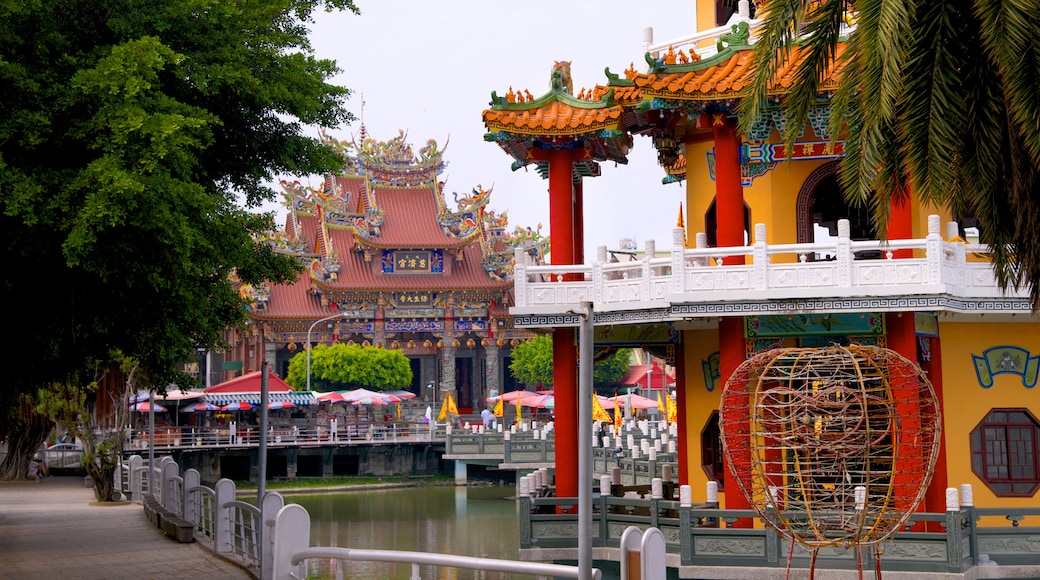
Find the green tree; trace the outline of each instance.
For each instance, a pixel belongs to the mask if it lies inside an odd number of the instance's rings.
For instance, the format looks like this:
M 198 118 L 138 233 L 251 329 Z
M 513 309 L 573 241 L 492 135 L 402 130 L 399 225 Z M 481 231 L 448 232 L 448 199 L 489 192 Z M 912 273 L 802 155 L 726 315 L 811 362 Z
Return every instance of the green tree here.
M 336 344 L 315 346 L 311 353 L 311 389 L 317 391 L 343 390 L 361 388 L 380 391 L 406 388 L 411 385 L 413 377 L 409 360 L 401 351 L 374 347 L 363 347 L 358 345 Z M 306 351 L 295 355 L 290 361 L 286 382 L 298 389 L 306 389 Z
M 884 231 L 891 205 L 909 192 L 927 202 L 950 209 L 954 216 L 975 216 L 981 221 L 980 238 L 994 249 L 994 271 L 1002 287 L 1028 286 L 1034 307 L 1040 306 L 1040 190 L 1040 40 L 1034 32 L 1040 24 L 1039 1 L 956 0 L 932 2 L 770 0 L 764 9 L 764 23 L 753 59 L 755 79 L 749 84 L 742 107 L 742 122 L 747 126 L 777 97 L 789 116 L 785 138 L 791 144 L 807 120 L 808 111 L 821 100 L 821 73 L 841 66 L 840 88 L 831 96 L 831 135 L 847 134 L 840 178 L 849 202 L 870 204 L 879 230 Z M 797 45 L 806 55 L 796 64 L 796 83 L 782 97 L 773 94 L 775 75 L 789 65 Z M 845 40 L 838 35 L 845 11 L 855 9 L 856 30 Z M 837 49 L 841 42 L 848 44 L 840 57 Z
M 513 348 L 510 369 L 515 379 L 527 385 L 553 385 L 552 337 L 548 335 L 539 335 L 530 340 L 522 343 Z M 628 371 L 631 354 L 631 349 L 618 349 L 613 351 L 602 351 L 598 355 L 593 368 L 593 379 L 594 387 L 618 382 Z
M 24 313 L 8 320 L 7 332 L 30 357 L 4 357 L 0 364 L 0 438 L 17 439 L 27 419 L 17 396 L 56 384 L 89 384 L 90 369 L 109 360 L 108 353 L 117 349 L 136 361 L 156 387 L 188 380 L 174 370 L 198 348 L 220 347 L 222 331 L 243 321 L 243 300 L 228 282 L 232 274 L 245 283 L 294 280 L 300 265 L 261 241 L 260 234 L 273 226 L 271 215 L 259 216 L 249 209 L 276 196 L 267 184 L 277 175 L 321 174 L 339 167 L 337 155 L 303 130 L 307 126 L 336 127 L 352 118 L 344 107 L 349 91 L 326 82 L 337 70 L 333 61 L 315 58 L 306 34 L 315 9 L 356 9 L 350 0 L 0 0 L 0 184 L 0 257 L 8 274 L 0 288 L 0 300 Z M 10 453 L 5 462 L 28 462 L 28 455 Z M 14 447 L 33 449 L 32 440 Z

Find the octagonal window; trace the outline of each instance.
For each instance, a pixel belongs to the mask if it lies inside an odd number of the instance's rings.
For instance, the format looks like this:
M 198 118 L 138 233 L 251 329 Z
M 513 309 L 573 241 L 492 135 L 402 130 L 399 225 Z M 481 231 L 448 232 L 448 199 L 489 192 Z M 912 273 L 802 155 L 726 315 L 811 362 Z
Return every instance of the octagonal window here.
M 708 418 L 701 432 L 701 466 L 710 481 L 717 481 L 719 491 L 724 491 L 724 461 L 720 436 L 719 413 L 716 409 Z
M 1037 467 L 1040 462 L 1040 447 L 1038 443 L 1040 424 L 1027 409 L 992 409 L 970 434 L 970 444 L 972 459 L 972 470 L 990 489 L 995 495 L 1002 497 L 1015 497 L 1032 496 L 1040 486 L 1040 472 Z

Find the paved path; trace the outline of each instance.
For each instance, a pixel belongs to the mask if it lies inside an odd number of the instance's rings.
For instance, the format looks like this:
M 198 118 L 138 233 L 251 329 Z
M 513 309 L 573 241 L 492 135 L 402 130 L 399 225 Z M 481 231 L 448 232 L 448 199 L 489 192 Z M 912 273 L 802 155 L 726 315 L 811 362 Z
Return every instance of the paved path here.
M 49 477 L 38 483 L 0 482 L 0 579 L 33 579 L 42 578 L 122 580 L 155 579 L 182 579 L 201 580 L 213 578 L 246 579 L 253 578 L 241 568 L 216 556 L 196 543 L 180 544 L 166 537 L 146 519 L 141 504 L 102 505 L 94 504 L 93 490 L 85 487 L 82 477 Z

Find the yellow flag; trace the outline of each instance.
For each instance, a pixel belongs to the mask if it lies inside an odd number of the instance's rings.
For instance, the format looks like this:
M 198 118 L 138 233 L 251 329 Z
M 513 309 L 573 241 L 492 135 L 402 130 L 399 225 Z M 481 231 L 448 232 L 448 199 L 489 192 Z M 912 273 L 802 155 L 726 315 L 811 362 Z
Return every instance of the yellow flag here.
M 397 403 L 397 407 L 396 412 L 397 419 L 400 419 L 401 417 L 401 404 L 399 403 Z
M 598 421 L 611 422 L 612 418 L 607 412 L 596 395 L 594 393 L 592 399 L 592 421 Z
M 662 393 L 663 390 L 658 392 L 657 403 L 657 409 L 663 413 L 667 415 L 667 408 L 662 397 Z
M 448 403 L 450 399 L 450 395 L 446 395 L 444 399 L 443 399 L 441 408 L 438 416 L 436 421 L 442 421 L 446 419 L 448 415 L 449 410 Z
M 518 423 L 520 422 L 522 418 L 521 407 L 520 397 L 518 396 L 516 400 L 516 422 Z
M 614 420 L 614 424 L 615 436 L 619 436 L 620 434 L 623 421 L 623 417 L 621 411 L 621 406 L 619 403 L 618 397 L 619 396 L 615 395 Z
M 458 416 L 459 412 L 456 403 L 449 392 L 446 396 L 448 403 L 448 413 Z
M 670 395 L 666 393 L 665 395 L 667 404 L 667 418 L 668 422 L 673 423 L 677 422 L 677 406 L 676 402 L 672 399 Z
M 494 416 L 499 417 L 504 417 L 504 404 L 502 399 L 500 398 L 497 402 L 493 410 Z

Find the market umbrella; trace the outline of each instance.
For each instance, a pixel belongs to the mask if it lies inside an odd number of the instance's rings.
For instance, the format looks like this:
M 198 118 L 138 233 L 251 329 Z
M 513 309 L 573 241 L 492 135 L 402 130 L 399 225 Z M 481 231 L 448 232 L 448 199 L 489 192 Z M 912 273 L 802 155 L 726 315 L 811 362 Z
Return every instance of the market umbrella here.
M 521 405 L 536 408 L 554 408 L 554 395 L 550 394 L 534 396 L 525 397 L 521 399 Z
M 416 394 L 409 391 L 403 390 L 392 390 L 383 392 L 380 394 L 396 396 L 402 400 L 410 399 L 416 397 Z
M 373 404 L 383 404 L 400 402 L 401 398 L 391 394 L 373 391 L 362 388 L 344 392 L 343 395 L 347 402 L 358 404 L 370 404 L 363 401 L 379 398 L 383 402 L 370 403 Z
M 240 401 L 231 403 L 222 407 L 221 410 L 226 411 L 244 411 L 253 410 L 254 406 L 250 403 L 246 401 Z
M 274 410 L 287 409 L 292 408 L 296 406 L 293 402 L 289 401 L 275 401 L 268 404 L 270 410 Z
M 490 402 L 494 402 L 501 400 L 507 403 L 515 403 L 518 398 L 523 399 L 531 397 L 540 397 L 544 395 L 544 393 L 526 390 L 516 390 L 514 391 L 510 391 L 496 397 L 490 397 L 486 400 Z M 525 404 L 522 400 L 521 405 Z
M 347 402 L 346 397 L 342 394 L 338 392 L 333 391 L 320 394 L 316 397 L 319 402 L 332 403 L 340 403 Z
M 198 401 L 186 406 L 181 410 L 184 412 L 192 412 L 215 411 L 221 410 L 219 406 L 203 401 Z
M 151 404 L 147 401 L 143 401 L 130 405 L 129 409 L 132 411 L 143 412 L 149 412 L 150 410 L 149 405 Z M 155 412 L 165 412 L 168 410 L 166 408 L 157 404 L 153 407 Z
M 392 403 L 387 399 L 375 394 L 370 395 L 359 395 L 348 400 L 348 402 L 357 405 L 386 405 Z
M 640 395 L 634 394 L 620 395 L 617 399 L 619 403 L 622 407 L 627 407 L 630 403 L 633 409 L 648 409 L 657 407 L 657 401 Z

